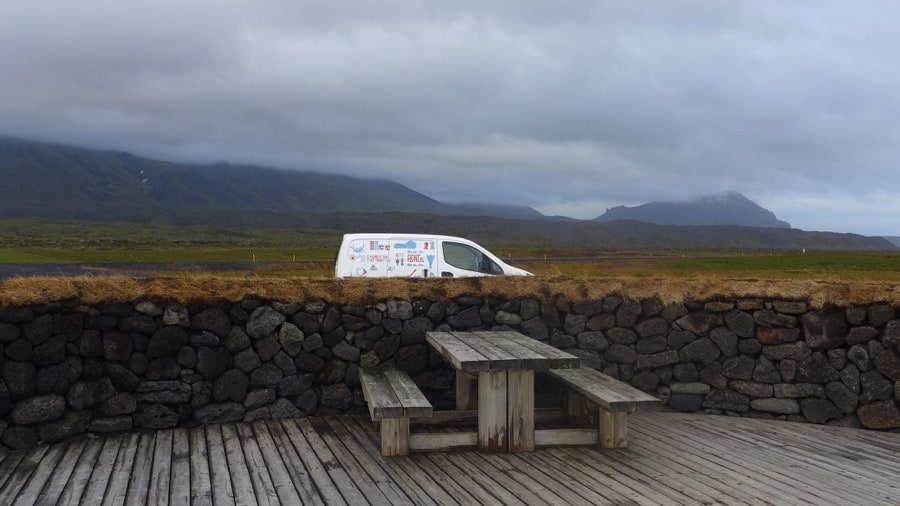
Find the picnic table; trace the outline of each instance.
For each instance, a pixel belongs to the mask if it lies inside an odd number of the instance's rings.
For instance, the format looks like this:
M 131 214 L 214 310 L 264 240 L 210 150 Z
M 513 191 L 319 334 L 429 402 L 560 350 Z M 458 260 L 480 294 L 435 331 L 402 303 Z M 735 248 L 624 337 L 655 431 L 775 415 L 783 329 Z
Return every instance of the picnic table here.
M 511 452 L 532 451 L 535 446 L 535 419 L 534 386 L 535 371 L 579 368 L 581 364 L 578 357 L 514 331 L 486 332 L 426 332 L 426 341 L 456 369 L 456 394 L 457 410 L 469 410 L 477 407 L 478 426 L 477 431 L 477 445 L 480 450 L 492 452 Z

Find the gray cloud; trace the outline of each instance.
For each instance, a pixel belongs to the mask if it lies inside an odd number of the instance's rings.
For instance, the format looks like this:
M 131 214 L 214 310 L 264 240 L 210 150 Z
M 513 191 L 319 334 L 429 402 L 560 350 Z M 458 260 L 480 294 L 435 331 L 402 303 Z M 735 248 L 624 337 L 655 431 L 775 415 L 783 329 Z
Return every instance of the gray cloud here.
M 295 169 L 336 171 L 359 176 L 395 179 L 433 197 L 450 201 L 492 201 L 531 205 L 547 213 L 593 218 L 609 207 L 738 190 L 799 228 L 900 236 L 897 169 L 900 67 L 891 53 L 900 40 L 893 23 L 900 8 L 883 2 L 781 2 L 700 0 L 671 2 L 536 1 L 440 2 L 399 0 L 375 2 L 158 0 L 57 2 L 17 0 L 0 5 L 0 133 L 132 152 L 176 161 L 255 163 Z

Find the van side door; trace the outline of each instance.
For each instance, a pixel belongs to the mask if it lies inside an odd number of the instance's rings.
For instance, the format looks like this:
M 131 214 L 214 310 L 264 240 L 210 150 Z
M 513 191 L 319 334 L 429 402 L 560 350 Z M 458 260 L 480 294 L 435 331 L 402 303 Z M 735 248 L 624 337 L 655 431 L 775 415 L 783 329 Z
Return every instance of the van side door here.
M 483 251 L 475 246 L 450 240 L 442 240 L 441 245 L 442 262 L 440 268 L 440 277 L 469 277 L 495 275 L 503 274 L 504 270 Z
M 394 277 L 436 277 L 437 253 L 437 240 L 429 237 L 405 237 L 399 236 L 390 238 L 390 256 L 387 268 L 387 276 Z

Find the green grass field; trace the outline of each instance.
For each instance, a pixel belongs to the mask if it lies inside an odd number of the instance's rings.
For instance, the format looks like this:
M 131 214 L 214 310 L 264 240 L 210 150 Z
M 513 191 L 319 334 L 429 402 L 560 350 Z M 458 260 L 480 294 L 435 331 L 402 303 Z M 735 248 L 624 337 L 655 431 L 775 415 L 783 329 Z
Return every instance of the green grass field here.
M 240 264 L 236 270 L 246 271 L 248 262 L 256 274 L 271 276 L 328 276 L 342 234 L 331 231 L 298 231 L 258 228 L 184 227 L 161 225 L 109 224 L 12 219 L 0 219 L 0 263 L 107 263 L 136 262 L 156 264 L 217 262 Z M 578 249 L 511 248 L 484 243 L 484 245 L 506 260 L 540 275 L 580 277 L 715 277 L 773 279 L 806 279 L 900 281 L 900 253 L 868 252 L 754 252 L 716 251 L 605 251 Z M 168 273 L 166 267 L 155 267 L 161 275 Z M 173 266 L 171 271 L 178 272 L 181 267 Z

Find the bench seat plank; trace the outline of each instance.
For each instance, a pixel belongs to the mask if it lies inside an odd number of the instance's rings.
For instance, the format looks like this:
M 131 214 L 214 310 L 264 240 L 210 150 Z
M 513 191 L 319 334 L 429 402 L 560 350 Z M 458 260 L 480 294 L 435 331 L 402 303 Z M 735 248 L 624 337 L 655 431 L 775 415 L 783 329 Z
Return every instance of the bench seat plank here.
M 388 418 L 428 417 L 432 415 L 432 406 L 415 384 L 404 371 L 392 370 L 373 370 L 360 370 L 360 381 L 364 394 L 369 406 L 370 417 L 374 420 L 382 420 Z
M 383 370 L 384 374 L 393 388 L 394 393 L 403 407 L 403 416 L 413 418 L 432 416 L 433 410 L 432 406 L 424 395 L 412 380 L 405 372 L 397 370 Z
M 632 412 L 639 408 L 652 408 L 661 405 L 661 400 L 634 387 L 591 368 L 582 367 L 574 369 L 550 369 L 548 373 L 593 402 L 605 409 L 614 412 Z

